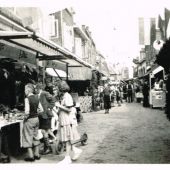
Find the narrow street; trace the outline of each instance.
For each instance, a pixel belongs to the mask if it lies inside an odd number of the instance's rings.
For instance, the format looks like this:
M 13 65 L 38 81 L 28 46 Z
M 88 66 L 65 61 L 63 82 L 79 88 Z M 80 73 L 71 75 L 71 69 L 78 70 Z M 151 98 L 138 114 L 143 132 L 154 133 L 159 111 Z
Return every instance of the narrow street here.
M 125 103 L 120 107 L 112 107 L 110 114 L 104 114 L 104 111 L 101 111 L 92 113 L 84 114 L 84 122 L 80 125 L 81 131 L 87 131 L 89 139 L 88 141 L 88 145 L 82 147 L 84 151 L 77 163 L 94 163 L 92 164 L 100 163 L 104 164 L 105 163 L 117 164 L 140 163 L 149 164 L 170 163 L 170 123 L 167 119 L 163 111 L 158 109 L 144 108 L 141 104 L 137 103 Z
M 170 123 L 167 119 L 164 111 L 159 109 L 143 108 L 142 104 L 138 103 L 123 103 L 121 107 L 116 106 L 112 108 L 109 114 L 104 114 L 104 110 L 102 111 L 87 113 L 83 113 L 84 117 L 84 120 L 79 126 L 80 133 L 87 132 L 88 136 L 88 145 L 82 146 L 80 144 L 80 148 L 83 149 L 83 153 L 77 161 L 73 162 L 73 164 L 132 164 L 136 163 L 143 164 L 151 164 L 170 163 Z M 34 162 L 37 163 L 57 163 L 63 159 L 63 155 L 54 155 L 50 154 L 45 156 L 42 156 L 41 160 Z M 11 163 L 23 163 L 23 156 L 22 159 L 18 160 L 13 159 Z

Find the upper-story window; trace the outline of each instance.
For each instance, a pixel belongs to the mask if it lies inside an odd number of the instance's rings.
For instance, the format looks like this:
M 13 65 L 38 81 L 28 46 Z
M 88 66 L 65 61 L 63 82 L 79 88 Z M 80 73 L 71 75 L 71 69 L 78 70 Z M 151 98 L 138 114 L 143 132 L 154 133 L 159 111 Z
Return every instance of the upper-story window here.
M 55 16 L 52 16 L 51 14 L 50 19 L 50 36 L 58 38 L 59 36 L 59 31 L 58 28 L 59 30 L 58 25 L 58 19 L 55 19 Z

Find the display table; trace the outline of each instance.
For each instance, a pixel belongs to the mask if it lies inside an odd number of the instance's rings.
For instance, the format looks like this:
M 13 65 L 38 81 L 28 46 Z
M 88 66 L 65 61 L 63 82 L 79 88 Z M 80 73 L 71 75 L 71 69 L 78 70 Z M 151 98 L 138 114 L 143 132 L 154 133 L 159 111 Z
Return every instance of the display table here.
M 164 108 L 165 107 L 166 99 L 166 95 L 164 91 L 160 90 L 151 90 L 150 95 L 150 104 L 152 107 L 153 108 Z
M 22 147 L 22 134 L 23 124 L 23 120 L 18 120 L 9 122 L 6 120 L 1 120 L 0 123 L 0 163 L 1 161 L 1 157 L 2 149 L 4 149 L 9 160 L 10 160 L 10 156 L 9 143 L 12 143 L 15 149 L 16 149 L 16 146 L 19 145 L 18 147 Z M 4 148 L 2 148 L 2 142 L 4 142 Z M 16 130 L 17 131 L 17 135 L 13 134 Z M 15 142 L 15 139 L 20 141 Z M 10 136 L 11 135 L 13 136 Z

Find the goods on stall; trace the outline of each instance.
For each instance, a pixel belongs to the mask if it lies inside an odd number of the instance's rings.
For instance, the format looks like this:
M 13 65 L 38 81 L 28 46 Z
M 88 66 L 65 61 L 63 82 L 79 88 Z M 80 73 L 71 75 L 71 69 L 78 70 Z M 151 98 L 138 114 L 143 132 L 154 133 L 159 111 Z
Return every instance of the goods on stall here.
M 84 112 L 85 113 L 90 112 L 92 108 L 92 96 L 79 96 L 80 107 L 82 114 Z
M 165 107 L 166 100 L 166 96 L 164 91 L 160 90 L 155 91 L 157 90 L 152 90 L 151 95 L 151 102 L 152 108 L 161 108 Z

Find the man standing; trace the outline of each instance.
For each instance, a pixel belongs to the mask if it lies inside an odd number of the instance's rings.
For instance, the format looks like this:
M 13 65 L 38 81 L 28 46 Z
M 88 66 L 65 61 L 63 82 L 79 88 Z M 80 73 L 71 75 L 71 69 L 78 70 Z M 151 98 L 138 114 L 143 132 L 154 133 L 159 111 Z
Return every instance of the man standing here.
M 145 80 L 142 91 L 143 93 L 144 98 L 143 99 L 143 107 L 149 107 L 149 88 L 147 80 L 146 82 Z
M 111 108 L 111 101 L 110 92 L 111 94 L 110 86 L 107 84 L 106 83 L 103 91 L 104 97 L 103 95 L 104 104 L 105 114 L 109 113 L 109 109 Z
M 133 88 L 131 82 L 129 82 L 127 86 L 127 93 L 128 101 L 129 103 L 133 102 Z

